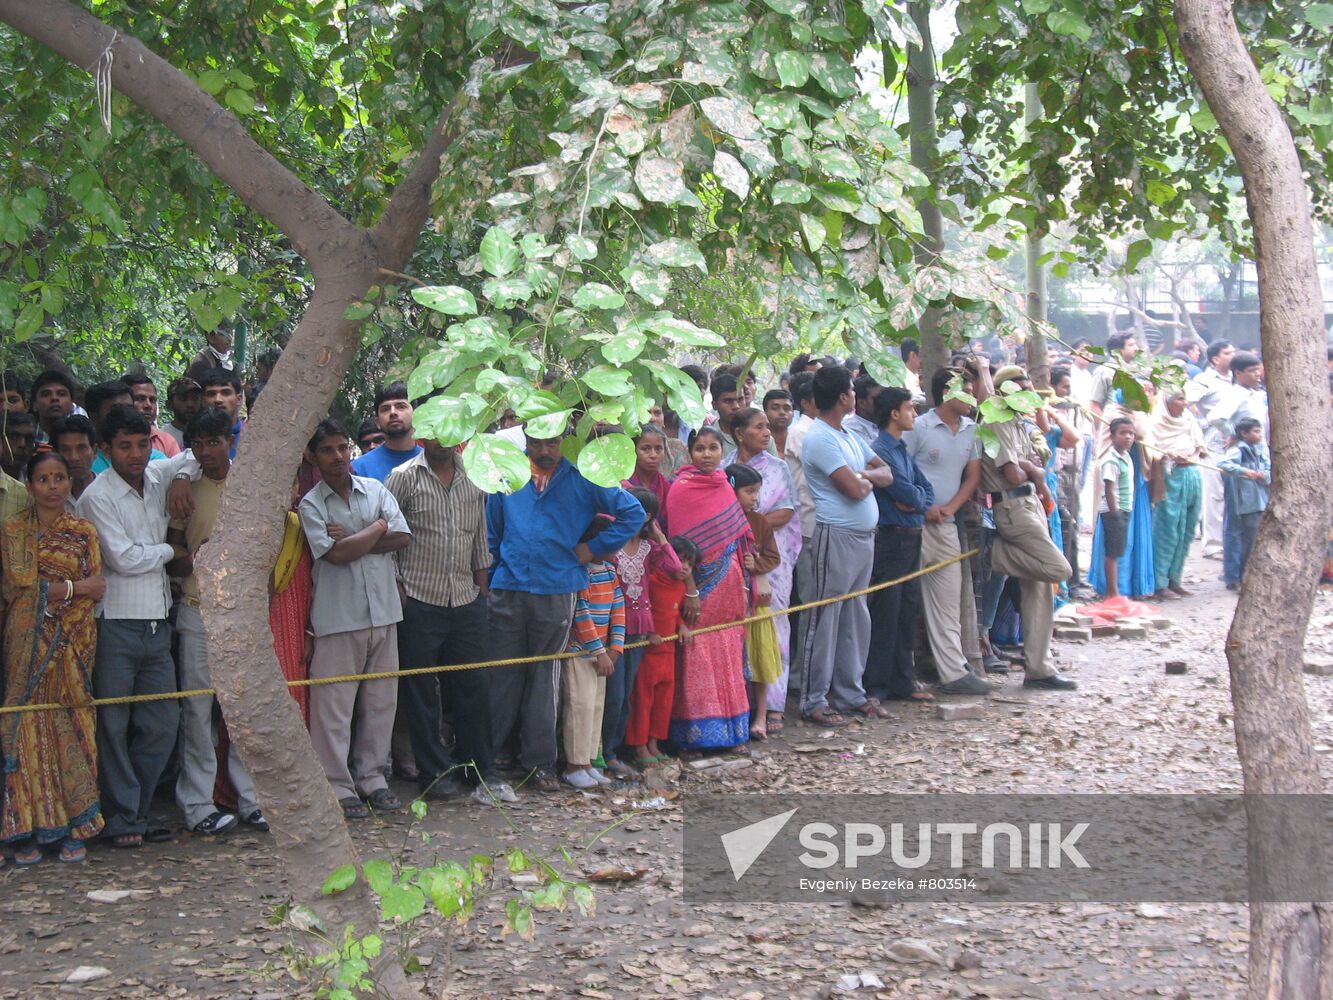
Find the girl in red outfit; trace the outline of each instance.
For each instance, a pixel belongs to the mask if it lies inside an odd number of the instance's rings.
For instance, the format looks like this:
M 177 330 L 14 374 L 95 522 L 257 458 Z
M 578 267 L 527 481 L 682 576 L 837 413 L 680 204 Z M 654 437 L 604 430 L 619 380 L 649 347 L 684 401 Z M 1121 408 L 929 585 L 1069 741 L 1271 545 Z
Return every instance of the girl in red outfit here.
M 652 570 L 648 579 L 648 595 L 652 613 L 653 629 L 648 637 L 649 645 L 639 665 L 632 693 L 626 743 L 635 753 L 635 763 L 643 769 L 667 759 L 657 742 L 668 738 L 675 690 L 676 644 L 667 642 L 664 637 L 674 635 L 683 643 L 690 641 L 690 633 L 681 617 L 681 609 L 690 575 L 700 556 L 699 548 L 691 539 L 677 535 L 669 541 L 679 560 L 679 569 L 669 573 L 660 568 Z

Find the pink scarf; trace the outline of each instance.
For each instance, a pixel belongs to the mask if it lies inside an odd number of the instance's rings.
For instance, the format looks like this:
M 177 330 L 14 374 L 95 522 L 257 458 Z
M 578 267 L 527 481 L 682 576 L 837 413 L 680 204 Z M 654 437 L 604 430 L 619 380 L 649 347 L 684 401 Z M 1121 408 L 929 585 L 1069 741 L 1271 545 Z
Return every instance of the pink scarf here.
M 682 534 L 692 539 L 700 547 L 704 562 L 712 562 L 730 545 L 741 539 L 753 538 L 747 519 L 724 472 L 720 469 L 706 474 L 690 463 L 680 470 L 667 497 L 667 523 L 670 534 Z

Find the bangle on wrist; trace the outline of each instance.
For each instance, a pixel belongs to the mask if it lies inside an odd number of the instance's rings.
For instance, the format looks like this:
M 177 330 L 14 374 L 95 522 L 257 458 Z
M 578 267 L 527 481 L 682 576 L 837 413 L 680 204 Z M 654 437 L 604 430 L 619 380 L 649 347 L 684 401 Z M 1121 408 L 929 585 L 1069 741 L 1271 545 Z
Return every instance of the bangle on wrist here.
M 74 585 L 72 580 L 66 580 L 67 587 L 67 591 L 65 599 L 67 603 L 72 600 L 74 593 Z
M 699 593 L 697 590 L 693 592 L 686 592 L 685 597 L 688 598 L 699 598 Z

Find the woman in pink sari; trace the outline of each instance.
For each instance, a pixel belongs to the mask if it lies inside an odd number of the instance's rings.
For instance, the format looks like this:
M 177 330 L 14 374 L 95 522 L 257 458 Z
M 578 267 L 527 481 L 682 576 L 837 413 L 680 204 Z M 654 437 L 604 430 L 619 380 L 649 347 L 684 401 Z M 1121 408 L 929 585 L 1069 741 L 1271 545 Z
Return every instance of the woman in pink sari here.
M 687 536 L 699 546 L 702 556 L 694 570 L 701 607 L 695 629 L 744 618 L 747 601 L 742 566 L 743 547 L 753 536 L 732 488 L 720 467 L 724 445 L 721 434 L 712 426 L 699 429 L 691 440 L 690 456 L 693 464 L 682 467 L 667 499 L 668 534 Z M 670 739 L 675 746 L 686 751 L 740 746 L 749 740 L 748 695 L 743 673 L 744 625 L 737 626 L 695 637 L 679 654 Z

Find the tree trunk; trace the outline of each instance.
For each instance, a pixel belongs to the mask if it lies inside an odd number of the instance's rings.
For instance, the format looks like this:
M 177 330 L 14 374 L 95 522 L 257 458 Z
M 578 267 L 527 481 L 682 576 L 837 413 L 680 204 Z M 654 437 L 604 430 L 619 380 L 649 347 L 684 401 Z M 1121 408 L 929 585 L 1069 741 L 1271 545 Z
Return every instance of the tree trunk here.
M 924 237 L 914 248 L 914 256 L 919 269 L 936 264 L 943 248 L 942 217 L 938 204 L 939 190 L 936 165 L 938 144 L 938 129 L 936 115 L 936 81 L 935 60 L 929 17 L 931 4 L 926 0 L 913 0 L 909 5 L 910 15 L 922 38 L 922 46 L 908 45 L 907 83 L 911 163 L 923 172 L 930 182 L 930 193 L 916 205 L 922 217 Z M 918 323 L 919 340 L 923 385 L 928 386 L 935 370 L 946 365 L 949 358 L 949 349 L 940 330 L 940 309 L 931 306 L 925 310 Z
M 190 79 L 131 36 L 118 32 L 67 0 L 0 0 L 0 19 L 79 66 L 91 67 L 109 46 L 116 50 L 111 84 L 180 137 L 247 206 L 281 229 L 314 273 L 314 293 L 246 427 L 224 497 L 213 537 L 196 562 L 209 645 L 210 675 L 240 755 L 273 822 L 273 846 L 287 872 L 294 897 L 314 910 L 336 940 L 347 925 L 369 934 L 379 925 L 372 899 L 360 882 L 345 892 L 324 898 L 319 889 L 332 869 L 357 859 L 345 822 L 282 677 L 268 625 L 268 581 L 277 553 L 293 480 L 306 441 L 327 409 L 358 348 L 357 325 L 345 319 L 346 309 L 381 278 L 381 270 L 401 271 L 418 241 L 428 213 L 430 188 L 439 172 L 440 157 L 453 139 L 452 123 L 463 94 L 442 113 L 416 161 L 373 229 L 359 230 L 255 142 L 232 114 L 221 108 Z M 389 950 L 379 972 L 381 986 L 396 996 L 414 996 Z
M 1046 356 L 1046 343 L 1043 325 L 1047 317 L 1047 301 L 1046 270 L 1042 258 L 1044 254 L 1044 228 L 1046 224 L 1039 215 L 1038 221 L 1028 228 L 1025 237 L 1025 312 L 1030 321 L 1026 343 L 1026 364 L 1028 375 L 1037 389 L 1049 388 L 1049 367 Z M 1042 117 L 1043 111 L 1037 83 L 1029 82 L 1024 87 L 1024 125 L 1030 130 L 1032 125 Z
M 1175 13 L 1183 53 L 1237 159 L 1244 182 L 1259 275 L 1260 328 L 1269 394 L 1274 481 L 1226 644 L 1235 710 L 1235 729 L 1246 794 L 1322 793 L 1323 784 L 1314 750 L 1301 670 L 1304 643 L 1324 549 L 1324 530 L 1331 518 L 1333 447 L 1325 368 L 1322 300 L 1316 269 L 1308 194 L 1293 140 L 1239 35 L 1228 0 L 1176 0 Z M 1254 1000 L 1333 998 L 1333 911 L 1319 903 L 1250 903 L 1249 996 Z M 1250 831 L 1251 872 L 1276 869 L 1292 857 L 1311 872 L 1323 872 L 1323 823 L 1287 827 L 1281 836 L 1252 821 Z

